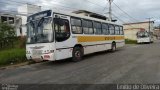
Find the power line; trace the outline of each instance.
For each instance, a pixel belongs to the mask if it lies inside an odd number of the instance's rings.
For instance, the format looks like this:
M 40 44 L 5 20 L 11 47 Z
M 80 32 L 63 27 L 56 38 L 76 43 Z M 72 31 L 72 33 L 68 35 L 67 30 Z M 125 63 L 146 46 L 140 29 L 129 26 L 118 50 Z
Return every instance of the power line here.
M 119 19 L 121 22 L 125 23 L 125 21 L 124 21 L 116 16 L 117 15 L 112 14 L 115 18 Z
M 113 2 L 113 4 L 117 5 L 115 6 L 117 7 L 124 13 L 129 17 L 133 19 L 135 21 L 139 21 L 137 20 L 131 16 L 126 12 L 119 7 L 116 3 Z
M 93 2 L 92 2 L 88 0 L 84 0 L 86 1 L 97 6 L 102 7 L 103 7 L 103 8 L 102 12 L 106 11 L 105 10 L 105 9 L 109 9 L 105 6 L 102 6 Z M 105 3 L 108 4 L 108 3 L 109 2 Z M 105 13 L 103 13 L 103 14 L 104 14 Z
M 13 2 L 19 4 L 28 4 L 35 5 L 27 2 L 18 2 L 13 0 L 9 0 L 7 1 Z M 67 8 L 73 9 L 77 9 L 79 8 L 75 8 L 63 5 L 59 4 L 57 4 L 53 3 L 53 4 L 61 6 Z M 97 6 L 102 7 L 104 7 L 100 5 L 92 2 L 88 0 L 85 0 L 88 2 Z M 12 3 L 8 3 L 6 4 L 10 4 Z M 14 5 L 16 4 L 11 4 Z M 4 1 L 3 3 L 5 3 Z M 46 6 L 45 4 L 44 6 Z M 49 6 L 48 4 L 47 6 Z M 58 1 L 58 3 L 59 3 L 59 2 Z M 62 4 L 63 4 L 63 3 L 62 2 Z
M 6 2 L 0 2 L 0 4 L 3 4 L 1 5 L 6 4 L 16 5 L 19 4 L 28 4 L 28 3 L 16 2 L 17 4 L 10 3 Z M 72 9 L 72 10 L 76 8 L 73 8 L 62 5 L 57 4 L 55 5 L 59 5 L 59 6 Z M 31 5 L 33 5 L 32 3 Z M 13 1 L 12 0 L 12 2 L 13 2 Z M 46 6 L 46 5 L 45 4 L 45 6 Z
M 112 15 L 118 19 L 120 19 L 118 20 L 125 24 L 126 22 L 123 20 L 117 17 L 116 15 L 112 14 Z M 132 28 L 136 28 L 134 27 L 133 27 L 130 23 L 129 26 L 131 26 Z
M 62 8 L 60 7 L 62 7 L 66 9 L 67 8 L 70 10 L 74 10 L 72 11 L 77 10 L 80 8 L 75 8 L 63 5 L 54 3 L 51 4 L 58 5 L 58 7 Z M 4 2 L 0 3 L 3 4 L 1 3 L 6 4 L 16 5 L 19 4 L 28 4 L 30 3 L 24 2 L 19 2 L 12 0 L 7 0 L 11 2 L 18 3 L 16 4 Z M 104 7 L 102 6 L 97 4 L 89 1 L 87 0 L 86 1 L 90 3 L 91 3 L 100 7 Z M 102 14 L 102 12 L 93 11 L 100 14 Z M 42 5 L 45 6 L 51 6 L 49 5 Z M 33 5 L 35 4 L 30 4 L 32 5 Z M 56 6 L 55 8 L 57 8 Z M 52 5 L 52 7 L 53 7 L 53 6 Z M 62 9 L 61 8 L 61 10 L 62 10 Z
M 126 18 L 126 16 L 128 20 L 128 21 L 125 22 L 131 23 L 131 21 L 134 22 L 132 19 L 128 18 L 126 15 L 120 15 L 116 12 L 114 10 L 112 14 L 120 16 L 124 18 Z
M 105 8 L 103 7 L 105 6 L 102 6 L 98 4 L 92 2 L 88 0 L 84 0 L 86 1 L 97 6 Z
M 105 11 L 105 9 L 109 9 L 106 7 L 102 10 Z M 108 4 L 110 2 L 105 3 Z
M 75 10 L 79 10 L 79 8 L 75 8 L 71 7 L 58 4 L 53 3 L 53 4 L 63 7 Z M 100 12 L 95 11 L 93 12 L 103 14 Z M 48 5 L 43 5 L 46 6 L 50 6 Z

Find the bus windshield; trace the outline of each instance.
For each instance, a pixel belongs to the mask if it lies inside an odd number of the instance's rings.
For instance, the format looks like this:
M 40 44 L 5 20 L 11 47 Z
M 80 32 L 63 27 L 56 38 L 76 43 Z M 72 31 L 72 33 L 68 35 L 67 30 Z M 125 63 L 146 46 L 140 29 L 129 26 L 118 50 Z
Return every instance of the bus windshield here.
M 51 20 L 53 19 L 49 18 L 41 18 L 41 19 L 33 21 L 29 21 L 27 25 L 27 43 L 32 43 L 30 44 L 35 43 L 45 43 L 52 42 L 53 40 L 53 34 Z
M 138 38 L 142 38 L 149 37 L 149 36 L 148 32 L 138 32 L 137 35 Z

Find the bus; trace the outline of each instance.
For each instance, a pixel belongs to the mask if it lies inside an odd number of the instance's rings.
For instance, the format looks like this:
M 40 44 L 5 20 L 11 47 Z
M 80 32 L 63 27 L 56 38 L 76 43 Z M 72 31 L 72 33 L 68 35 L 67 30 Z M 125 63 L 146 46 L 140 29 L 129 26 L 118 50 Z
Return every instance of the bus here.
M 137 32 L 137 42 L 138 44 L 147 43 L 153 43 L 154 39 L 153 38 L 153 33 L 150 32 L 150 33 L 145 30 L 140 30 L 142 31 Z
M 84 55 L 102 51 L 109 50 L 116 51 L 116 49 L 124 46 L 125 44 L 124 37 L 123 26 L 116 24 L 113 22 L 108 21 L 80 15 L 72 13 L 59 12 L 55 12 L 52 10 L 47 10 L 32 15 L 27 18 L 27 37 L 26 52 L 26 56 L 28 60 L 42 60 L 53 61 L 65 59 L 70 58 L 74 61 L 81 61 Z

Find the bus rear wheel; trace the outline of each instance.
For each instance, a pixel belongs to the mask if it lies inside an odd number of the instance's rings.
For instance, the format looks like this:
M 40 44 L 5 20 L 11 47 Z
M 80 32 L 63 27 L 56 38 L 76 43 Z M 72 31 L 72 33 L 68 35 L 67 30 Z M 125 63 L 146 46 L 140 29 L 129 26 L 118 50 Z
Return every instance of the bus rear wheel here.
M 73 50 L 72 57 L 72 61 L 77 62 L 82 60 L 83 56 L 83 49 L 80 47 L 75 47 Z

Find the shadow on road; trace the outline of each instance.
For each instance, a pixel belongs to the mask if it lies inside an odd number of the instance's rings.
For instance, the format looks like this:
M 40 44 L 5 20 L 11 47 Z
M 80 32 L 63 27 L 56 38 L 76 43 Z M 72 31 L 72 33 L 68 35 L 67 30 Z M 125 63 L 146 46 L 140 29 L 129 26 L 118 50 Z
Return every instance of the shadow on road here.
M 90 54 L 84 56 L 83 60 L 82 60 L 78 62 L 74 62 L 73 63 L 72 58 L 65 59 L 57 61 L 54 61 L 50 62 L 46 61 L 41 65 L 45 66 L 49 66 L 47 67 L 52 66 L 59 66 L 68 64 L 79 63 L 86 60 L 92 60 L 92 58 L 95 58 L 99 56 L 109 55 L 112 54 L 117 53 L 123 50 L 124 49 L 119 49 L 115 52 L 107 51 L 103 51 Z

